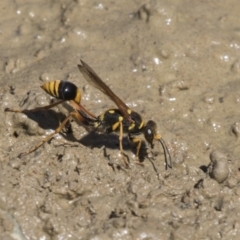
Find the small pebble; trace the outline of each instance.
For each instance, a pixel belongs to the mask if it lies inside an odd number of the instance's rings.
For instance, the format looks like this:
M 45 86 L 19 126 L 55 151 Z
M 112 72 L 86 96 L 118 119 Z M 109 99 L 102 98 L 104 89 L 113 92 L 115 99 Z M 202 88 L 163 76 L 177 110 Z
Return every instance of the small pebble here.
M 223 182 L 228 178 L 229 172 L 228 163 L 228 159 L 226 155 L 221 152 L 217 150 L 215 150 L 210 154 L 210 158 L 211 162 L 209 168 L 209 173 L 210 177 L 217 181 L 218 183 L 222 183 Z

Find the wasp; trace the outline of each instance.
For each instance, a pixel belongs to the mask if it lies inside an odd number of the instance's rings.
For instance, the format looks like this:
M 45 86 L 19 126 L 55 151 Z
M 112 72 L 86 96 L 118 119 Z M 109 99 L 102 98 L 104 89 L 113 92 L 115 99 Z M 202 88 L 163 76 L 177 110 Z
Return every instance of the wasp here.
M 97 117 L 88 116 L 84 110 L 80 108 L 79 112 L 83 119 L 85 119 L 92 128 L 98 131 L 106 133 L 119 132 L 119 144 L 120 152 L 126 165 L 128 165 L 124 157 L 123 147 L 122 145 L 123 133 L 127 133 L 130 141 L 136 144 L 136 151 L 135 156 L 140 164 L 139 154 L 142 143 L 142 141 L 137 135 L 143 134 L 146 140 L 150 145 L 153 149 L 156 141 L 160 142 L 162 146 L 164 153 L 166 168 L 167 169 L 168 167 L 172 168 L 172 161 L 171 156 L 165 142 L 161 136 L 161 135 L 157 133 L 157 125 L 154 121 L 150 120 L 145 122 L 139 114 L 131 109 L 112 91 L 94 71 L 91 67 L 87 65 L 84 61 L 80 60 L 82 65 L 77 65 L 80 71 L 89 84 L 95 87 L 101 91 L 111 99 L 115 103 L 118 108 L 116 109 L 110 109 L 105 112 Z
M 13 112 L 26 114 L 32 112 L 47 110 L 67 101 L 69 102 L 73 109 L 54 132 L 45 137 L 41 142 L 27 151 L 19 154 L 19 157 L 33 152 L 50 140 L 55 134 L 59 133 L 71 118 L 75 119 L 79 123 L 85 127 L 105 133 L 119 132 L 119 144 L 120 152 L 127 167 L 128 164 L 124 157 L 125 155 L 123 151 L 122 141 L 124 133 L 127 133 L 130 141 L 137 144 L 136 153 L 136 158 L 140 164 L 139 156 L 139 152 L 143 141 L 137 136 L 143 133 L 146 140 L 150 145 L 152 149 L 156 141 L 160 142 L 163 148 L 166 166 L 172 168 L 172 163 L 171 156 L 164 140 L 157 132 L 157 126 L 155 122 L 151 120 L 146 123 L 138 113 L 130 109 L 101 79 L 84 61 L 80 60 L 83 65 L 78 65 L 79 70 L 87 81 L 108 96 L 116 105 L 119 109 L 110 109 L 97 117 L 86 109 L 81 103 L 81 91 L 76 85 L 68 81 L 56 80 L 44 83 L 41 87 L 45 92 L 60 100 L 49 105 L 32 109 L 24 109 L 22 110 L 6 108 L 5 112 Z
M 58 80 L 52 80 L 54 81 L 47 82 L 41 86 L 44 91 L 55 98 L 60 100 L 49 105 L 32 109 L 24 109 L 22 110 L 6 108 L 4 112 L 11 112 L 27 114 L 31 112 L 44 111 L 52 108 L 58 105 L 67 101 L 69 102 L 73 109 L 69 114 L 58 127 L 55 131 L 50 134 L 43 139 L 40 143 L 33 147 L 29 150 L 25 152 L 20 153 L 18 157 L 29 154 L 33 152 L 51 139 L 55 134 L 59 133 L 68 122 L 72 118 L 76 120 L 80 124 L 86 127 L 88 126 L 88 121 L 81 115 L 85 115 L 92 118 L 96 117 L 86 109 L 85 109 L 81 103 L 81 92 L 79 88 L 74 84 L 68 81 Z

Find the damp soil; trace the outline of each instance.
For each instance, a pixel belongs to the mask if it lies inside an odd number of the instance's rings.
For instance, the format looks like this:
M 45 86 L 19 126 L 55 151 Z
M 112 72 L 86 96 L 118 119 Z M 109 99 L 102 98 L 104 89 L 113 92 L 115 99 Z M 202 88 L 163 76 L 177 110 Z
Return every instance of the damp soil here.
M 0 40 L 1 44 L 0 65 L 0 120 L 0 239 L 7 239 L 147 239 L 239 239 L 240 229 L 240 158 L 240 37 L 239 22 L 240 2 L 236 0 L 222 1 L 194 1 L 186 0 L 172 1 L 143 0 L 127 1 L 69 1 L 53 1 L 49 0 L 33 1 L 10 1 L 2 0 L 0 4 Z M 124 153 L 128 156 L 129 168 L 125 166 L 119 153 L 119 134 L 104 134 L 91 131 L 73 121 L 49 142 L 32 153 L 18 158 L 19 154 L 29 150 L 57 128 L 72 109 L 70 104 L 65 103 L 47 111 L 32 112 L 27 114 L 4 112 L 4 108 L 30 109 L 50 104 L 54 100 L 39 87 L 49 80 L 69 80 L 78 86 L 82 94 L 82 104 L 97 116 L 116 106 L 103 93 L 89 85 L 76 67 L 81 59 L 88 63 L 94 70 L 129 107 L 140 114 L 146 121 L 151 119 L 157 123 L 159 132 L 166 143 L 172 158 L 173 168 L 166 170 L 163 151 L 159 142 L 153 150 L 146 144 L 142 145 L 141 154 L 142 164 L 136 164 L 135 147 L 129 143 L 126 135 L 123 140 Z

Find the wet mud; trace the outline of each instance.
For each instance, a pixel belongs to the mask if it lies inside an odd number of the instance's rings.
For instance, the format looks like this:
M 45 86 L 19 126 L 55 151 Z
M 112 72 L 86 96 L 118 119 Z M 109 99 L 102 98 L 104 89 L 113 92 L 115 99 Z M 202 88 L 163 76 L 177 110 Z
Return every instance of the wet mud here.
M 141 1 L 67 1 L 1 1 L 0 28 L 1 53 L 0 58 L 0 117 L 0 239 L 7 239 L 180 239 L 239 239 L 240 225 L 240 178 L 239 147 L 240 129 L 240 47 L 239 20 L 240 4 L 237 0 L 223 1 Z M 81 59 L 88 63 L 112 90 L 132 109 L 140 114 L 147 121 L 151 119 L 157 123 L 159 132 L 166 143 L 172 157 L 173 168 L 166 171 L 163 150 L 158 142 L 152 150 L 147 144 L 143 144 L 141 151 L 142 164 L 136 164 L 135 147 L 129 143 L 126 135 L 123 140 L 124 153 L 129 157 L 129 168 L 125 167 L 119 152 L 119 137 L 118 133 L 104 134 L 90 131 L 73 121 L 50 141 L 32 153 L 18 158 L 19 154 L 28 150 L 40 142 L 57 128 L 72 109 L 67 102 L 49 110 L 24 114 L 4 112 L 4 108 L 30 109 L 50 104 L 54 100 L 39 87 L 49 80 L 69 80 L 78 86 L 82 94 L 82 104 L 97 116 L 110 108 L 116 108 L 115 104 L 97 89 L 89 85 L 77 68 Z

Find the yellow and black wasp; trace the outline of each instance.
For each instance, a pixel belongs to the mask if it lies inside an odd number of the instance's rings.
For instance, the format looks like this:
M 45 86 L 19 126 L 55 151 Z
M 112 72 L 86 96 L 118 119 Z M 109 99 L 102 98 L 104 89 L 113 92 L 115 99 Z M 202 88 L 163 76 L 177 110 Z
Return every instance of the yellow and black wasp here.
M 20 154 L 19 157 L 33 152 L 51 139 L 55 134 L 59 133 L 70 119 L 72 118 L 84 126 L 94 130 L 96 130 L 107 133 L 119 131 L 119 139 L 120 151 L 126 165 L 129 164 L 125 161 L 122 143 L 123 133 L 128 133 L 130 141 L 137 144 L 136 156 L 139 162 L 139 153 L 142 142 L 137 136 L 143 133 L 146 140 L 153 149 L 155 141 L 159 141 L 163 148 L 166 163 L 166 167 L 172 167 L 172 163 L 171 156 L 165 142 L 159 134 L 157 134 L 157 126 L 155 122 L 151 120 L 145 123 L 140 115 L 136 112 L 128 108 L 128 107 L 100 78 L 85 62 L 81 60 L 82 65 L 78 65 L 79 70 L 87 81 L 104 93 L 117 105 L 118 109 L 111 109 L 97 117 L 81 105 L 81 91 L 72 83 L 68 81 L 56 80 L 48 82 L 40 87 L 48 93 L 48 94 L 60 100 L 47 106 L 30 109 L 21 110 L 6 108 L 5 111 L 10 112 L 23 113 L 27 114 L 27 113 L 50 109 L 64 102 L 68 101 L 73 108 L 73 109 L 54 132 L 50 134 L 38 144 L 29 150 Z
M 124 157 L 123 149 L 122 145 L 123 133 L 127 133 L 129 138 L 131 142 L 136 143 L 137 146 L 136 151 L 136 156 L 139 163 L 139 152 L 141 147 L 142 141 L 141 139 L 137 137 L 139 135 L 143 133 L 146 140 L 150 145 L 153 149 L 155 141 L 159 141 L 163 148 L 165 158 L 166 168 L 172 168 L 172 163 L 171 156 L 165 142 L 162 138 L 157 132 L 157 126 L 154 121 L 150 120 L 146 123 L 138 113 L 132 110 L 110 89 L 93 70 L 92 68 L 87 65 L 84 61 L 80 60 L 82 65 L 78 65 L 79 70 L 87 81 L 92 85 L 101 91 L 109 97 L 116 105 L 119 109 L 112 109 L 108 110 L 96 118 L 89 117 L 84 110 L 80 109 L 79 112 L 84 119 L 88 121 L 88 124 L 92 126 L 93 129 L 107 133 L 118 131 L 119 133 L 119 147 L 125 163 L 127 166 L 127 163 Z
M 47 110 L 56 106 L 64 102 L 68 101 L 74 110 L 69 113 L 69 114 L 63 121 L 55 131 L 47 136 L 38 144 L 27 151 L 19 154 L 19 157 L 26 155 L 34 151 L 50 140 L 55 134 L 59 133 L 68 122 L 72 118 L 82 125 L 86 127 L 88 126 L 88 121 L 81 116 L 84 115 L 94 118 L 96 117 L 81 105 L 81 93 L 80 89 L 76 87 L 76 85 L 68 81 L 58 80 L 52 80 L 54 81 L 47 82 L 40 87 L 50 95 L 60 100 L 49 105 L 32 109 L 24 109 L 22 110 L 6 108 L 5 111 L 8 112 L 24 113 L 25 114 L 32 112 L 41 111 Z M 82 115 L 78 113 L 81 111 Z

